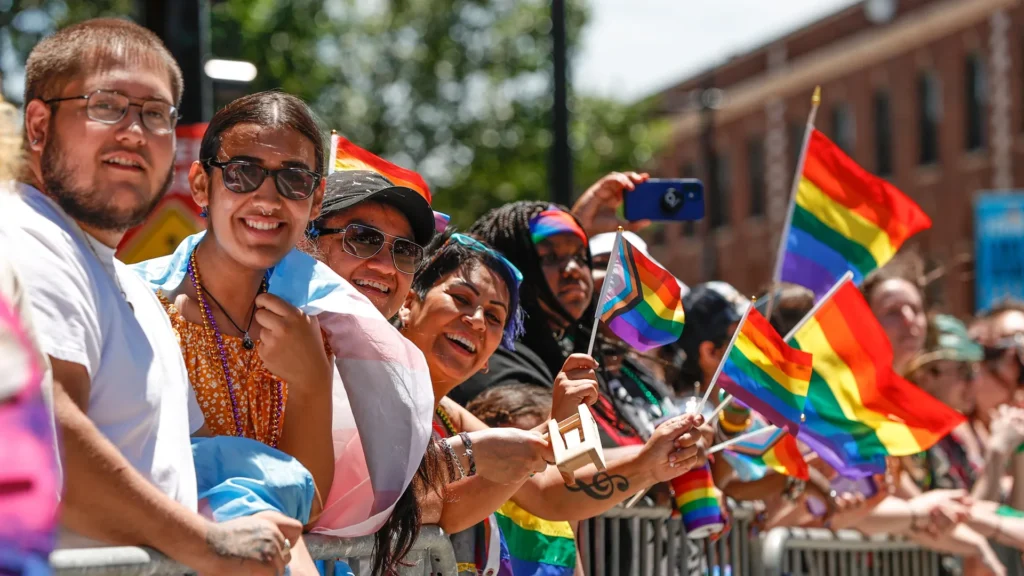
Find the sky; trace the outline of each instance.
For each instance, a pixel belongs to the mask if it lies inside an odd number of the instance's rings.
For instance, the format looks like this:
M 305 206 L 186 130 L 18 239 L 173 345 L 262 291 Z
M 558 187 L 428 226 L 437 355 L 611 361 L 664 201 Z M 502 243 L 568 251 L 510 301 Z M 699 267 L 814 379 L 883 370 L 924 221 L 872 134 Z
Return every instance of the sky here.
M 590 0 L 591 18 L 584 32 L 580 49 L 573 63 L 571 82 L 576 92 L 632 101 L 673 85 L 699 71 L 764 44 L 804 25 L 854 4 L 858 0 Z

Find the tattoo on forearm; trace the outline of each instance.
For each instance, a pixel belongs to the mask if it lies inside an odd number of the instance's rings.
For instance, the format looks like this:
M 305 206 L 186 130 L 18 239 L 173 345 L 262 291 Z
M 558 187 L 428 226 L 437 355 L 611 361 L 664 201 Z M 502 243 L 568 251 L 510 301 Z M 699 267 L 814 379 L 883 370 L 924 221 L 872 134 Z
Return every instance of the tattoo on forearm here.
M 629 489 L 630 484 L 627 478 L 621 475 L 611 475 L 606 472 L 602 471 L 596 473 L 592 478 L 590 483 L 578 479 L 575 486 L 567 486 L 567 489 L 573 492 L 582 492 L 588 496 L 597 500 L 606 500 L 612 497 L 616 491 L 625 491 Z

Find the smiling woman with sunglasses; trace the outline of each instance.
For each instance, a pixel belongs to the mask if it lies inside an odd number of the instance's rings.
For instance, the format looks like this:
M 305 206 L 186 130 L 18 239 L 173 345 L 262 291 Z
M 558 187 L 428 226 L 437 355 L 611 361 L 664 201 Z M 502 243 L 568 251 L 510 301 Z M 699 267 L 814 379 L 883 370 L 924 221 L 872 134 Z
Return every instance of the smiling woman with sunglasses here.
M 271 269 L 279 264 L 303 236 L 308 222 L 317 216 L 323 192 L 324 144 L 321 132 L 308 107 L 298 98 L 279 92 L 264 92 L 237 99 L 214 115 L 202 140 L 199 159 L 188 172 L 192 196 L 207 218 L 207 231 L 186 256 L 187 270 L 175 288 L 164 287 L 157 293 L 178 336 L 193 390 L 206 421 L 198 435 L 242 437 L 260 442 L 297 460 L 273 466 L 263 479 L 262 463 L 275 459 L 290 460 L 273 449 L 263 456 L 247 456 L 261 446 L 224 450 L 201 457 L 203 442 L 194 446 L 197 468 L 211 477 L 230 469 L 231 458 L 254 458 L 247 471 L 266 487 L 285 476 L 292 479 L 281 484 L 279 493 L 302 492 L 294 514 L 304 523 L 317 516 L 332 485 L 335 469 L 332 435 L 332 354 L 316 317 L 308 316 L 278 296 L 267 293 Z M 296 545 L 293 573 L 312 574 L 315 569 L 304 547 Z M 204 474 L 199 472 L 200 493 L 204 492 Z
M 327 178 L 326 190 L 320 216 L 311 226 L 309 243 L 316 255 L 361 292 L 388 318 L 394 316 L 404 301 L 412 282 L 413 274 L 423 259 L 424 247 L 434 235 L 434 216 L 429 204 L 420 194 L 410 188 L 395 185 L 385 177 L 373 171 L 355 170 L 335 172 Z

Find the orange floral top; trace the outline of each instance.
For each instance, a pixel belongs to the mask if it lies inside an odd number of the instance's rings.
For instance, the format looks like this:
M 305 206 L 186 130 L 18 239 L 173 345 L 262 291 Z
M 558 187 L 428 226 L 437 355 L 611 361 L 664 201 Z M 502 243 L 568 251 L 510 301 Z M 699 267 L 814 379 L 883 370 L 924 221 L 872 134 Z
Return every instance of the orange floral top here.
M 265 368 L 259 355 L 258 346 L 249 351 L 244 348 L 241 337 L 222 334 L 222 339 L 232 380 L 237 410 L 243 436 L 276 447 L 283 427 L 288 394 L 288 385 Z M 179 341 L 191 383 L 211 434 L 217 436 L 237 436 L 236 421 L 219 352 L 212 329 L 188 321 L 161 292 L 158 296 L 166 311 Z M 332 357 L 332 351 L 323 333 L 328 358 Z

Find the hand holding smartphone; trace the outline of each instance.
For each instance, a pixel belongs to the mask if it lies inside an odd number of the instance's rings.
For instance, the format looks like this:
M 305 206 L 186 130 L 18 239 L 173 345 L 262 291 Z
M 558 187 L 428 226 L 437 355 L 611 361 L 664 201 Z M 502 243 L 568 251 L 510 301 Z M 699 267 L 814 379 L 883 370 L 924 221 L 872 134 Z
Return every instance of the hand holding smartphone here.
M 641 220 L 664 221 L 691 221 L 703 219 L 704 213 L 704 184 L 698 179 L 650 179 L 636 185 L 634 190 L 624 195 L 624 215 L 627 220 L 633 222 Z

